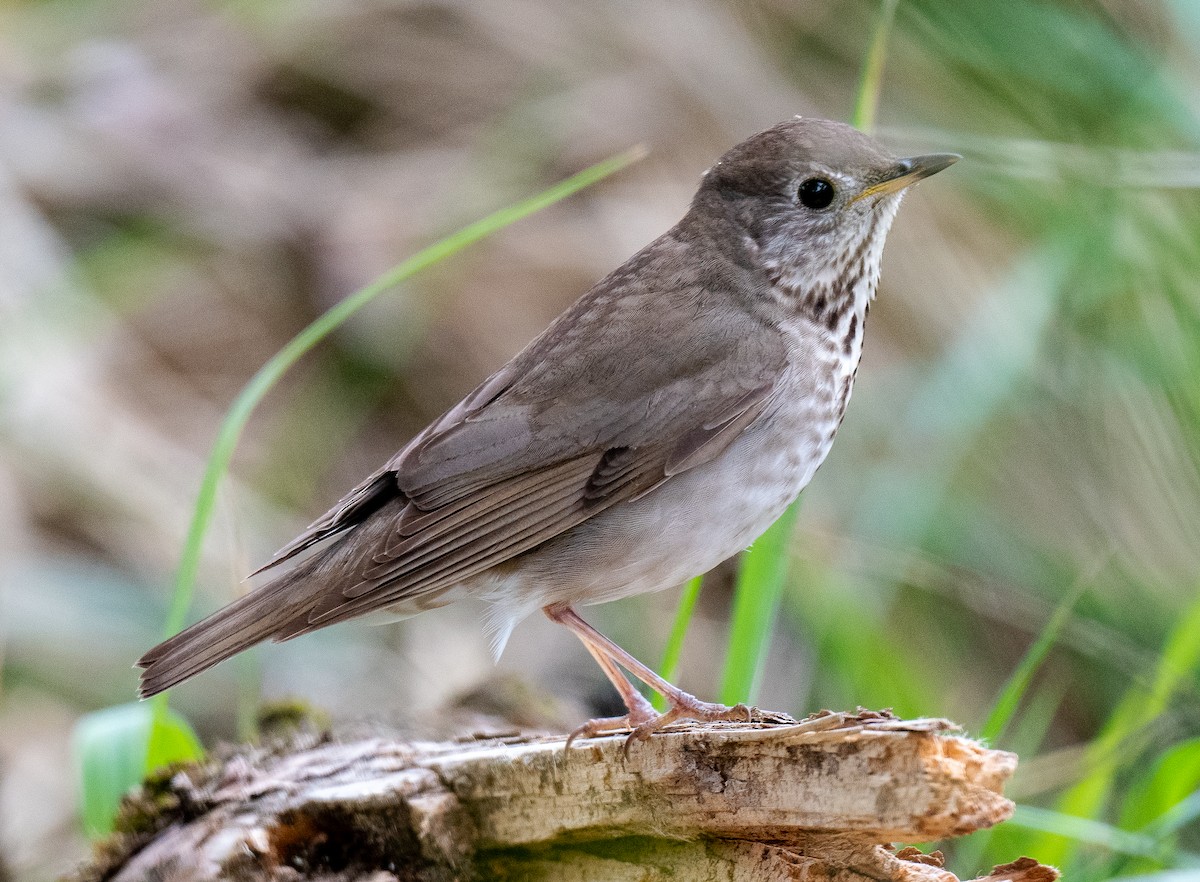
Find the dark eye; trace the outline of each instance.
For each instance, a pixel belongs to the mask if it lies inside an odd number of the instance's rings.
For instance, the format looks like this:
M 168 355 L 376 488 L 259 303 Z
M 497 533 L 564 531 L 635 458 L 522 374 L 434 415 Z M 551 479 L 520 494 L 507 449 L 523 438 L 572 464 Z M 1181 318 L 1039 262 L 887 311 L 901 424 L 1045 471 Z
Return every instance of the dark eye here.
M 811 178 L 802 182 L 798 189 L 798 197 L 801 203 L 806 207 L 817 210 L 824 209 L 832 203 L 835 193 L 833 185 L 827 180 L 822 178 Z

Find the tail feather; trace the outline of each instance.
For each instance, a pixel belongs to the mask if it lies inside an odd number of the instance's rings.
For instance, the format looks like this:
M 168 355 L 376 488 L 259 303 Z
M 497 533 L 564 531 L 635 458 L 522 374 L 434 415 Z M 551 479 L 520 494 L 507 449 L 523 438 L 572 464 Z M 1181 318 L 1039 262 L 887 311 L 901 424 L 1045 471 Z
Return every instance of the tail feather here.
M 147 651 L 134 665 L 142 670 L 138 695 L 147 698 L 174 686 L 258 643 L 273 637 L 298 617 L 305 617 L 315 600 L 315 592 L 294 590 L 310 577 L 316 560 L 309 560 Z
M 353 542 L 346 534 L 264 585 L 149 650 L 135 664 L 142 669 L 139 693 L 144 699 L 166 690 L 264 640 L 282 641 L 322 626 L 311 622 L 312 611 L 329 596 L 343 598 L 345 589 L 360 583 L 362 570 L 373 565 L 374 550 L 383 546 L 405 501 L 397 497 L 380 507 L 380 513 L 355 527 Z

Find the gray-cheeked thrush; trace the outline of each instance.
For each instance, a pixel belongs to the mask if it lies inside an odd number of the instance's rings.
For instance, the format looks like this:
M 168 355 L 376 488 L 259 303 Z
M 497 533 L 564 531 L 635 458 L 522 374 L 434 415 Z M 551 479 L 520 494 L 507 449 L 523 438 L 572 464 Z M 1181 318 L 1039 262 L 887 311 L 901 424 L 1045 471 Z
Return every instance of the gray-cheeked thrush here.
M 537 609 L 575 632 L 621 694 L 629 715 L 587 723 L 577 735 L 627 724 L 642 738 L 674 719 L 745 719 L 747 711 L 701 701 L 668 683 L 585 622 L 573 608 L 677 585 L 746 548 L 799 495 L 827 454 L 847 406 L 861 351 L 867 310 L 876 290 L 885 238 L 906 188 L 957 160 L 951 153 L 896 159 L 851 126 L 825 120 L 795 118 L 755 135 L 730 150 L 707 171 L 684 219 L 590 289 L 512 360 L 426 429 L 261 568 L 270 569 L 318 545 L 302 562 L 141 656 L 141 695 L 154 695 L 265 639 L 280 641 L 380 609 L 407 616 L 471 595 L 487 600 L 497 655 L 515 624 Z M 670 710 L 659 715 L 623 675 L 621 667 L 665 696 Z

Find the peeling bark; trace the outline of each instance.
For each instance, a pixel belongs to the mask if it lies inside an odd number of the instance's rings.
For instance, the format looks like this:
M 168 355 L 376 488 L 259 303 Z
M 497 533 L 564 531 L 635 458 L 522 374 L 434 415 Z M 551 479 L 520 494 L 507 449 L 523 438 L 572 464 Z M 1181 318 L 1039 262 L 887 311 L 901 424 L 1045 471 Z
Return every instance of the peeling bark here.
M 254 751 L 212 765 L 181 770 L 147 791 L 138 810 L 128 813 L 141 828 L 110 846 L 108 857 L 81 872 L 80 879 L 143 880 L 275 879 L 416 880 L 560 880 L 564 882 L 686 880 L 799 880 L 819 876 L 829 881 L 957 882 L 936 854 L 890 850 L 894 841 L 930 841 L 963 834 L 1001 822 L 1013 812 L 1001 789 L 1015 768 L 1016 757 L 949 733 L 953 726 L 942 720 L 901 721 L 886 714 L 822 714 L 788 725 L 715 724 L 672 727 L 626 749 L 623 735 L 580 740 L 567 751 L 562 738 L 530 737 L 431 743 L 371 739 L 346 743 L 327 742 L 285 753 Z M 986 877 L 997 882 L 1052 882 L 1057 872 L 1024 858 Z

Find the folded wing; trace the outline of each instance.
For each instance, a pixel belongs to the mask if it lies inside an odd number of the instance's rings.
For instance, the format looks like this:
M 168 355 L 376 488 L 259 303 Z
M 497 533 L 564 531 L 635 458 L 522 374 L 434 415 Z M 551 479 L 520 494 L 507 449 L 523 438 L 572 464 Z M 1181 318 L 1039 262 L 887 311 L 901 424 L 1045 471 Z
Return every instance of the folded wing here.
M 263 639 L 281 640 L 374 610 L 402 604 L 432 606 L 447 589 L 538 546 L 612 506 L 650 492 L 673 476 L 717 457 L 768 407 L 788 353 L 780 340 L 743 314 L 717 324 L 706 306 L 706 287 L 682 285 L 667 292 L 626 292 L 619 284 L 594 289 L 506 366 L 415 439 L 263 567 L 269 569 L 328 538 L 332 540 L 294 568 L 148 652 L 137 664 L 144 668 L 142 694 L 158 692 Z M 650 295 L 681 300 L 682 309 L 645 311 L 645 299 Z M 647 315 L 662 316 L 655 327 L 632 330 Z

